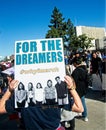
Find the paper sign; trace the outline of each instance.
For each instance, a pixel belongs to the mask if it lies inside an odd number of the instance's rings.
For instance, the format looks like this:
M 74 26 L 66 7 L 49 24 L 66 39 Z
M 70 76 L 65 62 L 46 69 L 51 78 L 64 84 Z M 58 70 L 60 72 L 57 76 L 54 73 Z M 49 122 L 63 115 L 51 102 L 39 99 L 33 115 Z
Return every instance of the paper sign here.
M 64 76 L 66 75 L 65 68 L 64 58 L 63 43 L 62 38 L 52 38 L 48 39 L 44 39 L 30 40 L 16 41 L 15 44 L 15 79 L 18 79 L 20 82 L 18 86 L 15 90 L 15 108 L 22 107 L 45 105 L 63 105 L 68 103 L 67 88 L 66 84 L 64 81 Z

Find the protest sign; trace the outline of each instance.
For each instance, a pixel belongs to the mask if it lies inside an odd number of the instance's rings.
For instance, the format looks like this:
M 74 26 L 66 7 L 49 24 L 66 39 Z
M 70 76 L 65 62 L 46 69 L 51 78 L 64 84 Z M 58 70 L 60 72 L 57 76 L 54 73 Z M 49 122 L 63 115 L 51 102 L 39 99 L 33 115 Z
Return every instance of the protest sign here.
M 67 89 L 66 85 L 64 81 L 64 77 L 66 73 L 65 70 L 64 55 L 62 38 L 49 38 L 47 39 L 25 40 L 15 42 L 15 79 L 18 79 L 20 82 L 18 86 L 15 90 L 15 106 L 16 108 L 21 107 L 26 107 L 36 105 L 53 105 L 57 104 L 59 105 L 63 105 L 68 103 L 67 93 Z M 58 84 L 59 80 L 61 81 L 59 85 Z

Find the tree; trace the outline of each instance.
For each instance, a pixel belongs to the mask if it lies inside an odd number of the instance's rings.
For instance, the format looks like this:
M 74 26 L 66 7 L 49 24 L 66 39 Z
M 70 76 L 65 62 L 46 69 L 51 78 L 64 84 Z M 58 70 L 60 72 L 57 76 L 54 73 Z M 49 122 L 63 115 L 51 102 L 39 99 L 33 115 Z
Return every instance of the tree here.
M 66 24 L 67 28 L 67 39 L 69 43 L 69 44 L 73 41 L 73 37 L 76 37 L 75 28 L 73 24 L 69 18 Z
M 50 23 L 51 24 L 47 26 L 51 29 L 47 31 L 47 33 L 45 37 L 48 38 L 59 38 L 59 37 L 63 38 L 64 48 L 68 48 L 70 51 L 70 49 L 73 50 L 77 50 L 78 48 L 87 49 L 94 46 L 92 45 L 91 41 L 94 39 L 88 37 L 84 34 L 77 37 L 76 34 L 75 28 L 73 24 L 69 18 L 66 22 L 65 19 L 65 17 L 64 19 L 62 13 L 60 13 L 59 9 L 56 8 L 58 7 L 54 7 L 53 11 L 52 12 Z
M 93 47 L 93 46 L 92 42 L 93 38 L 90 38 L 85 35 L 87 34 L 83 34 L 78 36 L 79 45 L 82 49 L 86 49 L 84 50 L 91 48 L 89 47 Z
M 65 18 L 64 19 L 62 13 L 60 13 L 60 12 L 55 6 L 54 9 L 52 13 L 54 13 L 50 16 L 52 17 L 50 21 L 51 25 L 49 25 L 47 26 L 51 29 L 49 30 L 48 31 L 46 35 L 46 38 L 56 38 L 60 37 L 63 38 L 63 42 L 65 40 L 66 30 L 66 22 L 64 22 Z
M 73 48 L 74 48 L 74 42 L 77 37 L 76 36 L 75 28 L 73 24 L 70 19 L 68 19 L 66 24 L 67 28 L 66 33 L 67 31 L 66 35 L 67 39 L 66 39 L 68 46 L 68 47 Z
M 87 34 L 83 34 L 81 35 L 72 37 L 73 40 L 72 40 L 71 44 L 68 45 L 73 49 L 76 50 L 79 48 L 82 48 L 84 50 L 91 48 L 89 47 L 93 47 L 93 46 L 92 42 L 93 38 L 90 38 L 85 35 Z

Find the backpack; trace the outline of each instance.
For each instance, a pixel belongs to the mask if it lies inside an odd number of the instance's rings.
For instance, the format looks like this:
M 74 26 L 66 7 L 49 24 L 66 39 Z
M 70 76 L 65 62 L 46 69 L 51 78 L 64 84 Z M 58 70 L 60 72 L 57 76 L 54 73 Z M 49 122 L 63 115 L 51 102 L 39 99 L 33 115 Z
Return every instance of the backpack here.
M 82 69 L 84 68 L 78 68 L 81 70 L 86 72 L 86 81 L 87 87 L 90 86 L 91 86 L 92 82 L 92 77 L 90 73 L 87 72 L 89 71 Z
M 80 92 L 79 95 L 81 97 L 87 94 L 88 91 L 89 82 L 90 82 L 90 77 L 86 69 L 80 67 L 80 68 L 77 68 L 81 70 L 83 74 L 85 74 L 83 75 L 84 77 L 83 77 L 80 75 L 77 85 L 80 85 L 81 86 L 81 84 L 80 84 L 83 81 L 85 82 L 86 85 L 85 86 L 83 86 L 83 89 L 80 88 L 81 90 L 79 90 Z M 84 75 L 85 75 L 85 76 Z

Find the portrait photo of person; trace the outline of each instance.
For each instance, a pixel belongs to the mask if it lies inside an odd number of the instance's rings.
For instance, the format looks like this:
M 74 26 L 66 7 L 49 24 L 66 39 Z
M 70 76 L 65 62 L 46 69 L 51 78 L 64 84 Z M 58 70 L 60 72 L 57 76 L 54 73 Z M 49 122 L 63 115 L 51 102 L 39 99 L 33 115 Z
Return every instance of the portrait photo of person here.
M 53 84 L 52 80 L 48 79 L 50 80 L 47 80 L 47 85 L 44 89 L 45 95 L 45 103 L 48 105 L 53 105 L 57 103 L 57 97 L 56 99 L 57 96 L 56 89 L 53 85 Z
M 40 82 L 39 82 L 36 84 L 35 93 L 36 105 L 42 105 L 44 102 L 44 90 Z
M 29 82 L 28 85 L 27 98 L 28 106 L 34 106 L 35 104 L 35 92 L 34 87 L 32 82 Z
M 58 76 L 56 77 L 55 78 L 55 79 L 57 83 L 56 82 L 55 86 L 57 93 L 57 97 L 58 105 L 62 105 L 67 104 L 67 97 L 68 93 L 67 86 L 65 82 L 61 80 L 59 76 Z
M 25 87 L 23 83 L 21 81 L 18 85 L 18 87 L 15 94 L 16 102 L 18 108 L 23 107 L 25 107 L 25 105 L 27 97 L 27 90 L 26 92 Z

